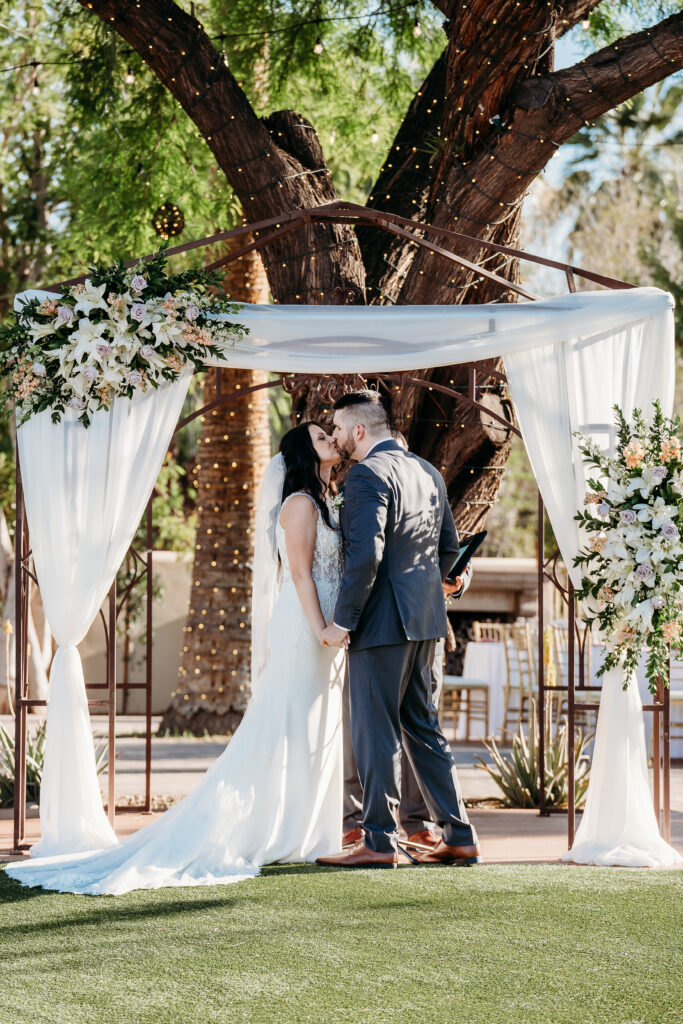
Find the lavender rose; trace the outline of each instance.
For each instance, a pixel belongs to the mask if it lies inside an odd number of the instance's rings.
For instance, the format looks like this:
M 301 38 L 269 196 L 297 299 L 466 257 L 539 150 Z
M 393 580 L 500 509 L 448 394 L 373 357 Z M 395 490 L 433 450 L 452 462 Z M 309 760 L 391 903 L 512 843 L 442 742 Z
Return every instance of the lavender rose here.
M 602 516 L 608 516 L 610 511 L 610 505 L 604 501 L 599 504 L 597 512 Z
M 653 467 L 651 474 L 658 482 L 662 482 L 667 477 L 668 473 L 666 466 L 662 465 L 658 465 Z
M 32 366 L 32 371 L 35 376 L 40 377 L 46 377 L 46 368 L 44 364 L 40 362 L 35 362 Z
M 663 608 L 665 604 L 665 598 L 661 595 L 654 595 L 652 599 L 652 606 L 655 610 L 659 610 Z
M 646 580 L 651 578 L 654 572 L 652 565 L 646 561 L 639 564 L 635 571 L 637 577 L 643 580 Z
M 635 512 L 631 509 L 627 509 L 620 512 L 620 519 L 623 524 L 627 525 L 631 525 L 636 521 L 637 517 Z
M 148 359 L 154 355 L 155 351 L 154 347 L 150 345 L 145 345 L 140 348 L 140 353 L 144 358 Z
M 193 303 L 186 307 L 185 316 L 186 319 L 191 322 L 195 321 L 200 315 L 200 310 L 197 304 Z
M 146 278 L 142 275 L 138 274 L 133 277 L 131 281 L 131 289 L 140 292 L 146 288 L 147 286 Z
M 98 343 L 96 346 L 96 350 L 98 354 L 103 355 L 109 354 L 112 350 L 112 346 L 106 343 Z
M 67 306 L 59 306 L 57 312 L 57 320 L 60 325 L 71 324 L 74 318 L 74 310 Z
M 136 370 L 132 370 L 127 377 L 127 382 L 132 385 L 136 386 L 140 384 L 143 378 L 141 372 Z
M 144 319 L 146 314 L 146 306 L 142 303 L 134 303 L 131 308 L 130 314 L 133 319 L 141 323 Z
M 679 531 L 673 520 L 667 520 L 660 526 L 660 531 L 663 537 L 669 540 L 677 539 L 679 536 Z
M 68 400 L 67 406 L 72 409 L 81 411 L 85 405 L 84 400 L 76 396 L 74 396 Z
M 95 367 L 89 366 L 91 367 L 86 367 L 83 371 L 83 375 L 88 382 L 94 381 L 98 376 L 98 372 Z

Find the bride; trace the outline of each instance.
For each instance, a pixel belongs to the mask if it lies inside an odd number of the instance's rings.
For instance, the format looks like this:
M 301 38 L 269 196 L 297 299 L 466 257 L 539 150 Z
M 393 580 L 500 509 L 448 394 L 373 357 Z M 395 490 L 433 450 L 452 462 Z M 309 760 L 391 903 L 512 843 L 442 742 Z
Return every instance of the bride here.
M 7 866 L 7 873 L 25 885 L 86 894 L 121 894 L 135 889 L 232 883 L 257 875 L 262 864 L 309 861 L 341 849 L 342 773 L 341 705 L 345 652 L 323 644 L 322 632 L 332 616 L 342 572 L 342 538 L 330 496 L 330 474 L 340 457 L 333 440 L 316 423 L 304 423 L 287 432 L 268 468 L 259 494 L 252 599 L 252 698 L 241 723 L 222 755 L 216 760 L 195 790 L 154 822 L 112 848 L 88 853 L 42 858 Z

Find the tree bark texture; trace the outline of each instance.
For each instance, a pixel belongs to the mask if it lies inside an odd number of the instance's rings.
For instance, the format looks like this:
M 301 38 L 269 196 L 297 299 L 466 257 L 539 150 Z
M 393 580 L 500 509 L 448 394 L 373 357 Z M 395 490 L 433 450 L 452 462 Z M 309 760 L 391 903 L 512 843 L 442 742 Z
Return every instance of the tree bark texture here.
M 472 236 L 458 243 L 456 253 L 514 283 L 521 279 L 518 261 L 481 249 L 478 239 L 518 247 L 522 203 L 530 185 L 557 151 L 583 124 L 683 67 L 683 15 L 677 14 L 594 53 L 571 68 L 553 71 L 553 43 L 598 5 L 599 0 L 435 0 L 444 17 L 444 49 L 404 113 L 368 201 L 371 207 Z M 149 0 L 142 6 L 123 0 L 80 0 L 139 53 L 193 121 L 242 204 L 247 223 L 338 199 L 315 128 L 295 111 L 278 111 L 260 119 L 198 21 L 171 0 Z M 410 242 L 377 229 L 331 224 L 308 224 L 269 243 L 261 252 L 275 302 L 311 304 L 457 304 L 515 300 L 515 293 Z M 477 410 L 434 390 L 415 387 L 392 391 L 396 418 L 412 448 L 442 469 L 458 526 L 465 534 L 481 527 L 497 493 L 502 473 L 512 434 L 488 415 L 488 410 L 514 419 L 504 383 L 489 373 L 496 363 L 476 366 L 475 395 L 486 409 Z M 464 394 L 470 385 L 470 367 L 449 367 L 414 375 L 432 384 L 445 384 Z M 296 414 L 316 416 L 325 406 L 314 389 L 309 395 L 304 388 L 294 395 Z
M 251 571 L 256 502 L 260 482 L 270 457 L 268 389 L 263 389 L 204 413 L 193 480 L 197 493 L 197 531 L 190 597 L 176 690 L 160 726 L 160 731 L 231 732 L 240 721 L 250 693 Z M 258 252 L 252 251 L 230 265 L 225 288 L 236 301 L 268 302 L 268 281 Z M 261 371 L 222 369 L 222 393 L 227 396 L 267 382 L 268 374 Z M 210 404 L 216 397 L 216 370 L 211 370 L 205 377 L 203 403 Z M 213 260 L 227 254 L 229 246 L 213 246 L 207 259 Z M 250 241 L 243 239 L 232 245 L 233 250 Z

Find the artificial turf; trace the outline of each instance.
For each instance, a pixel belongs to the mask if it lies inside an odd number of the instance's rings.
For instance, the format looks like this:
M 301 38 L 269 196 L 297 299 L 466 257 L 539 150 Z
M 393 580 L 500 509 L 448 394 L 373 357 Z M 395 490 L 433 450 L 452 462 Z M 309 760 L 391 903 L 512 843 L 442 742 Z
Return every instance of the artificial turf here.
M 0 1024 L 300 1024 L 564 1024 L 679 1024 L 683 1019 L 681 968 L 681 872 L 505 865 L 465 869 L 435 868 L 348 872 L 304 866 L 268 868 L 255 880 L 224 887 L 172 889 L 95 898 L 23 889 L 0 872 Z

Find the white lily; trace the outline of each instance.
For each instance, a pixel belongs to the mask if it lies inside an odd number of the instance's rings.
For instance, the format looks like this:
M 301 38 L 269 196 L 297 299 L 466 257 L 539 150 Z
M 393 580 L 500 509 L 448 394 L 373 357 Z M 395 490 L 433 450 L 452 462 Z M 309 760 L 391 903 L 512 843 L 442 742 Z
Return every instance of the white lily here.
M 71 359 L 78 364 L 85 354 L 89 359 L 94 356 L 96 345 L 104 340 L 104 325 L 94 323 L 84 317 L 78 321 L 78 327 L 72 334 L 70 340 L 72 344 Z
M 683 471 L 676 469 L 671 475 L 670 484 L 675 493 L 683 497 Z
M 37 341 L 41 338 L 54 334 L 58 326 L 56 321 L 48 323 L 41 323 L 34 321 L 29 321 L 28 328 L 31 334 L 33 341 Z
M 641 522 L 647 522 L 651 520 L 653 529 L 659 529 L 662 524 L 668 519 L 676 519 L 678 510 L 676 506 L 667 505 L 663 497 L 658 497 L 651 504 L 639 503 L 635 507 L 638 511 L 638 517 Z
M 108 307 L 104 298 L 104 294 L 106 290 L 106 284 L 99 286 L 94 286 L 90 279 L 86 279 L 82 290 L 77 293 L 77 301 L 74 307 L 74 312 L 83 312 L 87 317 L 93 309 L 100 308 L 107 311 Z
M 637 627 L 641 627 L 646 631 L 650 629 L 652 620 L 653 611 L 654 611 L 651 598 L 647 598 L 634 606 L 624 617 L 627 622 Z
M 627 489 L 627 496 L 631 496 L 638 490 L 642 498 L 648 498 L 655 487 L 661 485 L 661 480 L 653 474 L 651 467 L 644 466 L 640 476 L 632 478 Z

